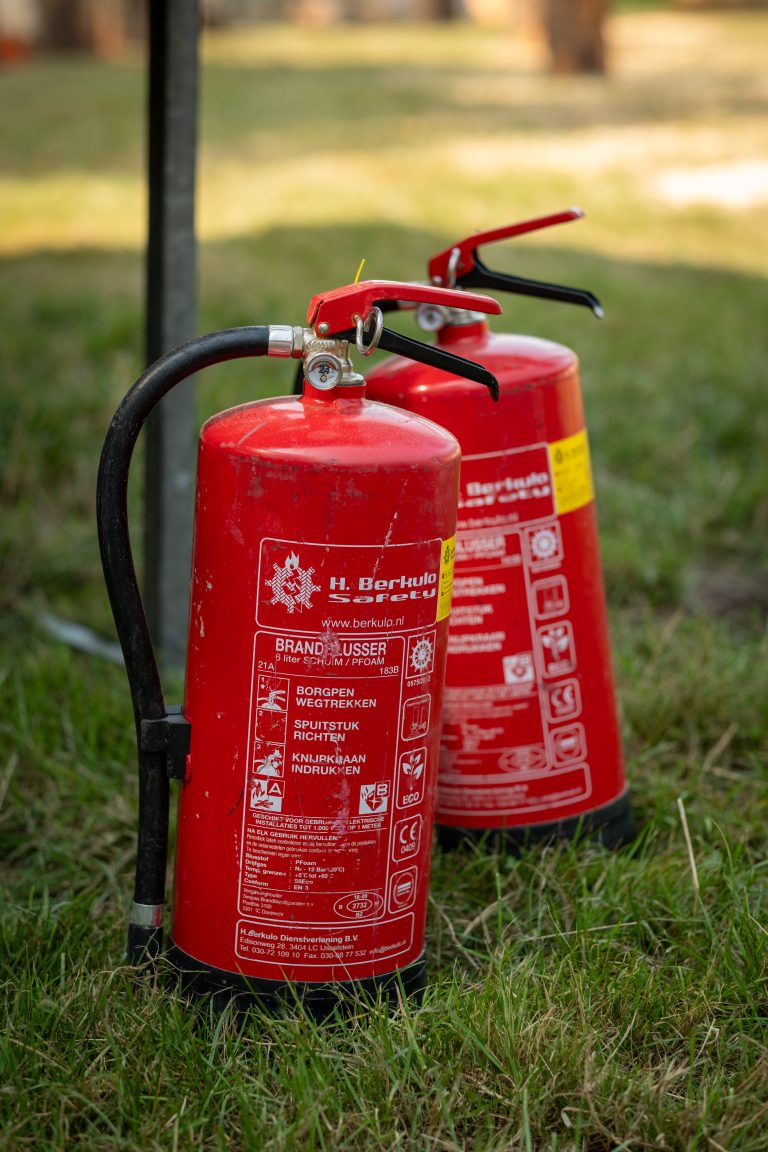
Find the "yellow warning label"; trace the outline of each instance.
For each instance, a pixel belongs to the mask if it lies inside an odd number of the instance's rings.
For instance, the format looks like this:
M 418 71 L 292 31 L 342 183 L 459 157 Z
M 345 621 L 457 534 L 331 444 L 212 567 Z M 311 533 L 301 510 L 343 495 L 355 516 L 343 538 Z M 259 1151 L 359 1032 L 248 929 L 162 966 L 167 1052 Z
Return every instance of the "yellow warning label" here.
M 588 441 L 585 428 L 576 434 L 549 444 L 553 475 L 556 510 L 559 515 L 575 510 L 591 502 L 594 497 Z
M 436 620 L 441 621 L 450 615 L 451 603 L 456 537 L 454 536 L 442 542 L 441 562 L 440 567 L 437 615 Z

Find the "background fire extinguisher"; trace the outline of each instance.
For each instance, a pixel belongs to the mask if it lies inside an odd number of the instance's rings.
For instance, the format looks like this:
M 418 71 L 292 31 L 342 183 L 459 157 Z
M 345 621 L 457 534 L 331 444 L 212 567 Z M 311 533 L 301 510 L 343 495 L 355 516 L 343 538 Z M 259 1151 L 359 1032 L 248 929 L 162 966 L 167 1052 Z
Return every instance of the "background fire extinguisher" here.
M 369 374 L 369 396 L 428 417 L 454 433 L 462 445 L 462 460 L 454 593 L 443 721 L 437 813 L 441 843 L 450 845 L 492 832 L 488 842 L 510 848 L 527 841 L 592 831 L 608 846 L 631 838 L 634 832 L 630 795 L 625 782 L 613 682 L 591 471 L 576 355 L 567 347 L 522 335 L 492 335 L 485 320 L 469 308 L 458 310 L 425 304 L 416 313 L 421 328 L 436 332 L 437 346 L 484 364 L 500 381 L 500 402 L 490 410 L 471 405 L 464 383 L 438 370 L 391 357 Z M 489 289 L 584 305 L 601 315 L 600 304 L 591 292 L 491 272 L 476 254 L 480 246 L 582 217 L 575 209 L 469 237 L 437 254 L 428 264 L 431 284 Z
M 255 996 L 272 1006 L 298 995 L 316 1013 L 326 1012 L 343 989 L 419 992 L 424 979 L 424 933 L 459 472 L 459 445 L 445 429 L 392 407 L 369 403 L 347 356 L 351 339 L 365 356 L 378 346 L 484 383 L 497 396 L 493 374 L 446 352 L 385 330 L 378 304 L 397 300 L 461 306 L 464 293 L 373 280 L 314 297 L 305 327 L 245 327 L 204 336 L 168 354 L 147 370 L 121 403 L 108 432 L 99 469 L 98 527 L 105 578 L 130 681 L 139 749 L 140 803 L 138 856 L 128 952 L 132 962 L 157 955 L 162 945 L 170 777 L 181 780 L 170 957 L 186 989 L 223 999 Z M 183 710 L 166 707 L 132 562 L 127 521 L 128 470 L 138 434 L 151 409 L 172 386 L 208 365 L 235 358 L 269 355 L 303 359 L 304 395 L 257 401 L 222 413 L 205 423 L 200 438 L 186 687 Z M 466 296 L 471 307 L 499 313 L 496 300 Z

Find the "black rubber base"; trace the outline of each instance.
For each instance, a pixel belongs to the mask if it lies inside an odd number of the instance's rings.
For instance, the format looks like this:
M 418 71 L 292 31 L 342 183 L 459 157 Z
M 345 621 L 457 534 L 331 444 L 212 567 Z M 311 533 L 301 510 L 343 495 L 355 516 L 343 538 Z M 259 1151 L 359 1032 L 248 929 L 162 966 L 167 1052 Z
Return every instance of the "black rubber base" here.
M 490 851 L 516 855 L 529 846 L 566 839 L 587 838 L 599 841 L 604 847 L 615 848 L 632 841 L 636 831 L 629 790 L 627 789 L 618 799 L 588 812 L 558 821 L 510 827 L 480 829 L 437 825 L 437 841 L 444 849 L 455 849 L 467 844 L 476 845 L 481 844 Z
M 300 1007 L 315 1019 L 325 1019 L 338 1010 L 347 1012 L 376 1003 L 380 999 L 394 1009 L 403 997 L 420 1002 L 424 992 L 426 963 L 424 955 L 404 968 L 380 975 L 354 981 L 293 983 L 248 977 L 210 966 L 188 955 L 171 941 L 165 956 L 183 993 L 193 998 L 209 996 L 215 1010 L 220 1011 L 230 1005 L 241 1011 L 258 1004 L 271 1012 L 281 1014 Z

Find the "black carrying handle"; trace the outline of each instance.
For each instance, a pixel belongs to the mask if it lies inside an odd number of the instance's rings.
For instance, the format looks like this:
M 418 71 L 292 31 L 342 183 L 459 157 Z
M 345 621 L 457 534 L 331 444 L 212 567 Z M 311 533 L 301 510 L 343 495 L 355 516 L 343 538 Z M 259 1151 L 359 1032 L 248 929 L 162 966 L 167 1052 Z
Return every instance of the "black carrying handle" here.
M 163 944 L 162 910 L 164 905 L 168 835 L 169 788 L 167 738 L 146 738 L 147 727 L 168 719 L 157 662 L 134 568 L 128 525 L 128 482 L 131 459 L 141 429 L 154 407 L 172 387 L 203 369 L 228 360 L 268 355 L 269 327 L 253 326 L 220 331 L 191 341 L 165 355 L 149 367 L 128 392 L 114 415 L 102 449 L 97 483 L 97 523 L 102 566 L 117 633 L 124 657 L 133 705 L 138 747 L 139 787 L 139 820 L 133 913 L 128 933 L 128 961 L 135 964 L 158 956 Z
M 597 296 L 589 290 L 560 285 L 492 271 L 474 253 L 474 266 L 456 278 L 456 285 L 465 288 L 480 288 L 492 291 L 509 293 L 579 305 L 589 307 L 596 317 L 603 318 L 604 312 Z
M 489 391 L 493 400 L 498 402 L 500 391 L 498 381 L 488 369 L 475 362 L 448 352 L 437 345 L 429 345 L 386 328 L 382 328 L 376 347 L 383 350 L 451 373 L 484 385 Z M 301 394 L 303 387 L 303 365 L 299 364 L 293 381 L 293 395 Z M 333 339 L 355 341 L 357 331 L 350 329 L 333 335 Z
M 436 345 L 428 345 L 399 333 L 383 328 L 378 343 L 379 348 L 468 379 L 486 386 L 494 401 L 498 401 L 500 391 L 497 379 L 489 370 L 475 362 L 448 352 Z

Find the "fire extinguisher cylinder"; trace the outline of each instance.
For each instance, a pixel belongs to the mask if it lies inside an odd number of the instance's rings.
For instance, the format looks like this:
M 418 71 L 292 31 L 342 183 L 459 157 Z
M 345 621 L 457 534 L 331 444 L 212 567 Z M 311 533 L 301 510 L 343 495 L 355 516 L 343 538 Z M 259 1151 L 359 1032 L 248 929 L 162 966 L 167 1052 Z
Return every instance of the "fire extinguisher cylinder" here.
M 492 413 L 472 404 L 462 380 L 392 356 L 369 375 L 369 396 L 431 419 L 458 436 L 462 450 L 454 603 L 449 641 L 436 821 L 441 844 L 452 847 L 468 840 L 514 852 L 534 841 L 592 833 L 608 846 L 623 843 L 635 834 L 630 797 L 625 779 L 613 679 L 588 444 L 576 354 L 551 341 L 491 332 L 485 319 L 469 305 L 458 309 L 428 302 L 418 306 L 417 323 L 436 334 L 437 346 L 485 365 L 500 381 L 500 399 Z M 602 316 L 599 300 L 589 291 L 493 272 L 480 260 L 477 250 L 487 244 L 581 218 L 580 209 L 572 210 L 473 235 L 447 247 L 428 263 L 429 282 L 440 286 L 480 288 L 581 305 Z
M 317 1016 L 332 1010 L 341 995 L 418 995 L 424 980 L 424 935 L 458 486 L 459 450 L 454 436 L 429 421 L 369 401 L 348 356 L 352 340 L 364 356 L 377 343 L 400 340 L 383 328 L 377 303 L 400 299 L 458 305 L 461 296 L 441 289 L 373 281 L 326 293 L 311 301 L 307 326 L 236 329 L 194 341 L 159 361 L 131 389 L 112 422 L 102 454 L 97 498 L 100 542 L 107 585 L 131 687 L 139 751 L 139 843 L 128 953 L 132 962 L 157 956 L 162 946 L 170 778 L 180 780 L 172 927 L 167 955 L 187 992 L 281 1008 L 298 998 Z M 219 360 L 269 354 L 303 360 L 305 394 L 248 403 L 213 417 L 202 429 L 199 451 L 187 669 L 183 709 L 166 707 L 131 556 L 127 516 L 127 475 L 138 432 L 153 406 L 180 380 Z M 497 388 L 491 372 L 412 340 L 407 353 Z M 473 307 L 498 312 L 496 301 L 473 295 Z

